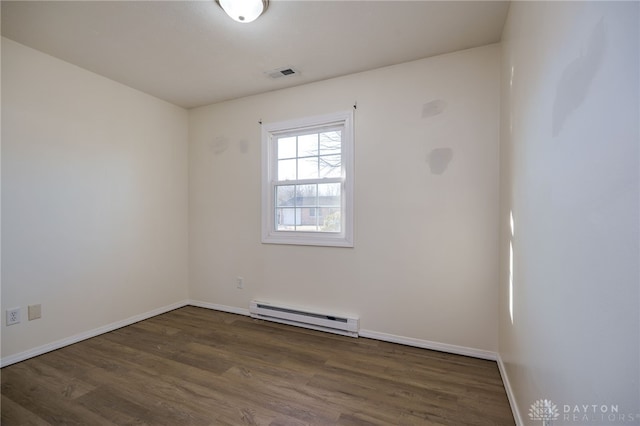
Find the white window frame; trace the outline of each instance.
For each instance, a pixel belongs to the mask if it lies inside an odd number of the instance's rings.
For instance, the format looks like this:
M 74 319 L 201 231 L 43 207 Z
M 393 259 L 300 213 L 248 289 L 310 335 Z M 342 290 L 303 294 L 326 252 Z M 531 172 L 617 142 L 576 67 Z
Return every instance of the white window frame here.
M 262 128 L 262 243 L 345 247 L 354 247 L 353 229 L 354 143 L 353 111 L 343 111 L 330 114 L 303 118 L 273 123 L 264 123 Z M 341 232 L 277 231 L 275 221 L 275 189 L 277 181 L 277 137 L 288 134 L 296 134 L 307 129 L 311 130 L 315 128 L 336 125 L 343 126 L 341 159 L 342 165 L 342 177 L 338 180 L 342 183 L 341 218 Z M 336 182 L 334 177 L 331 181 Z

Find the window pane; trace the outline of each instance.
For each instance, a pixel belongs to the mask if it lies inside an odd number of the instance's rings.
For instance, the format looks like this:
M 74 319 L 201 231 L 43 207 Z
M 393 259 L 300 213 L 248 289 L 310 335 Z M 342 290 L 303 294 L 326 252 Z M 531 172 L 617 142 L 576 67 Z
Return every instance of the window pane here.
M 323 199 L 329 197 L 330 199 L 337 198 L 338 200 L 338 206 L 340 201 L 341 195 L 341 183 L 329 183 L 327 184 L 319 184 L 317 189 L 319 197 Z M 324 204 L 323 202 L 319 204 Z
M 320 170 L 319 174 L 321 178 L 340 177 L 342 173 L 341 156 L 339 155 L 330 155 L 326 156 L 319 156 L 319 162 Z
M 340 131 L 333 131 L 329 132 L 319 133 L 320 151 L 320 155 L 335 154 L 341 154 L 342 132 Z
M 285 138 L 279 138 L 277 142 L 277 153 L 278 159 L 291 158 L 296 158 L 296 137 L 287 137 Z
M 341 196 L 339 192 L 336 194 L 319 196 L 318 199 L 318 205 L 324 207 L 340 207 L 341 203 Z
M 302 158 L 298 159 L 298 179 L 318 179 L 318 157 L 310 157 L 308 158 Z
M 316 206 L 317 201 L 316 194 L 317 185 L 313 184 L 308 185 L 297 185 L 296 198 L 297 199 L 296 206 Z
M 296 159 L 289 160 L 278 160 L 278 181 L 291 180 L 296 180 Z
M 296 220 L 296 209 L 292 208 L 276 208 L 276 226 L 277 230 L 285 230 L 283 231 L 291 230 L 291 231 L 295 230 Z
M 298 157 L 314 156 L 318 156 L 318 133 L 298 136 Z
M 324 207 L 340 207 L 341 196 L 323 196 L 322 197 L 318 197 L 318 205 Z
M 294 199 L 295 191 L 295 185 L 288 185 L 284 186 L 276 186 L 276 206 L 281 207 L 291 207 L 295 206 L 295 197 Z
M 317 232 L 318 230 L 317 223 L 315 215 L 315 207 L 311 208 L 303 208 L 297 209 L 299 216 L 299 222 L 296 228 L 297 231 L 312 232 Z
M 324 232 L 341 232 L 341 213 L 339 208 L 321 208 L 323 219 L 319 231 Z

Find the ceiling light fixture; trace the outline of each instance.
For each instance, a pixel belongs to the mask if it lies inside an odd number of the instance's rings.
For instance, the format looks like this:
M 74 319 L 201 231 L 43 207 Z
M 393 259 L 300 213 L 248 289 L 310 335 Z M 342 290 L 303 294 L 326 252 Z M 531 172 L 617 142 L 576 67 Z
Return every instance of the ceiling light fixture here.
M 227 14 L 235 21 L 243 23 L 248 23 L 253 21 L 256 19 L 267 9 L 269 2 L 268 0 L 215 0 Z

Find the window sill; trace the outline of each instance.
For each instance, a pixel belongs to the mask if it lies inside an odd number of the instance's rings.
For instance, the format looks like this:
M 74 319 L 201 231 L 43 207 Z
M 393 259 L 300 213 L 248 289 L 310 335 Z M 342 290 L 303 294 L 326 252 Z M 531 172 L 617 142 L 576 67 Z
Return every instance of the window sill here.
M 276 234 L 263 235 L 262 239 L 262 243 L 267 244 L 276 244 L 295 245 L 314 246 L 335 247 L 354 248 L 353 238 L 346 237 L 342 234 L 331 234 L 323 235 L 304 233 L 279 232 Z

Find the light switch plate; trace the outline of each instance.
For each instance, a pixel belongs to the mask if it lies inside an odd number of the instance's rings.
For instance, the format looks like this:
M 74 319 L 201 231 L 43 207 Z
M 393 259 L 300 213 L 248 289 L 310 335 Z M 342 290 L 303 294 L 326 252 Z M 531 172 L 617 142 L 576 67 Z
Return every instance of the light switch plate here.
M 28 308 L 28 319 L 29 321 L 41 318 L 41 307 L 40 303 L 35 305 L 29 305 Z

